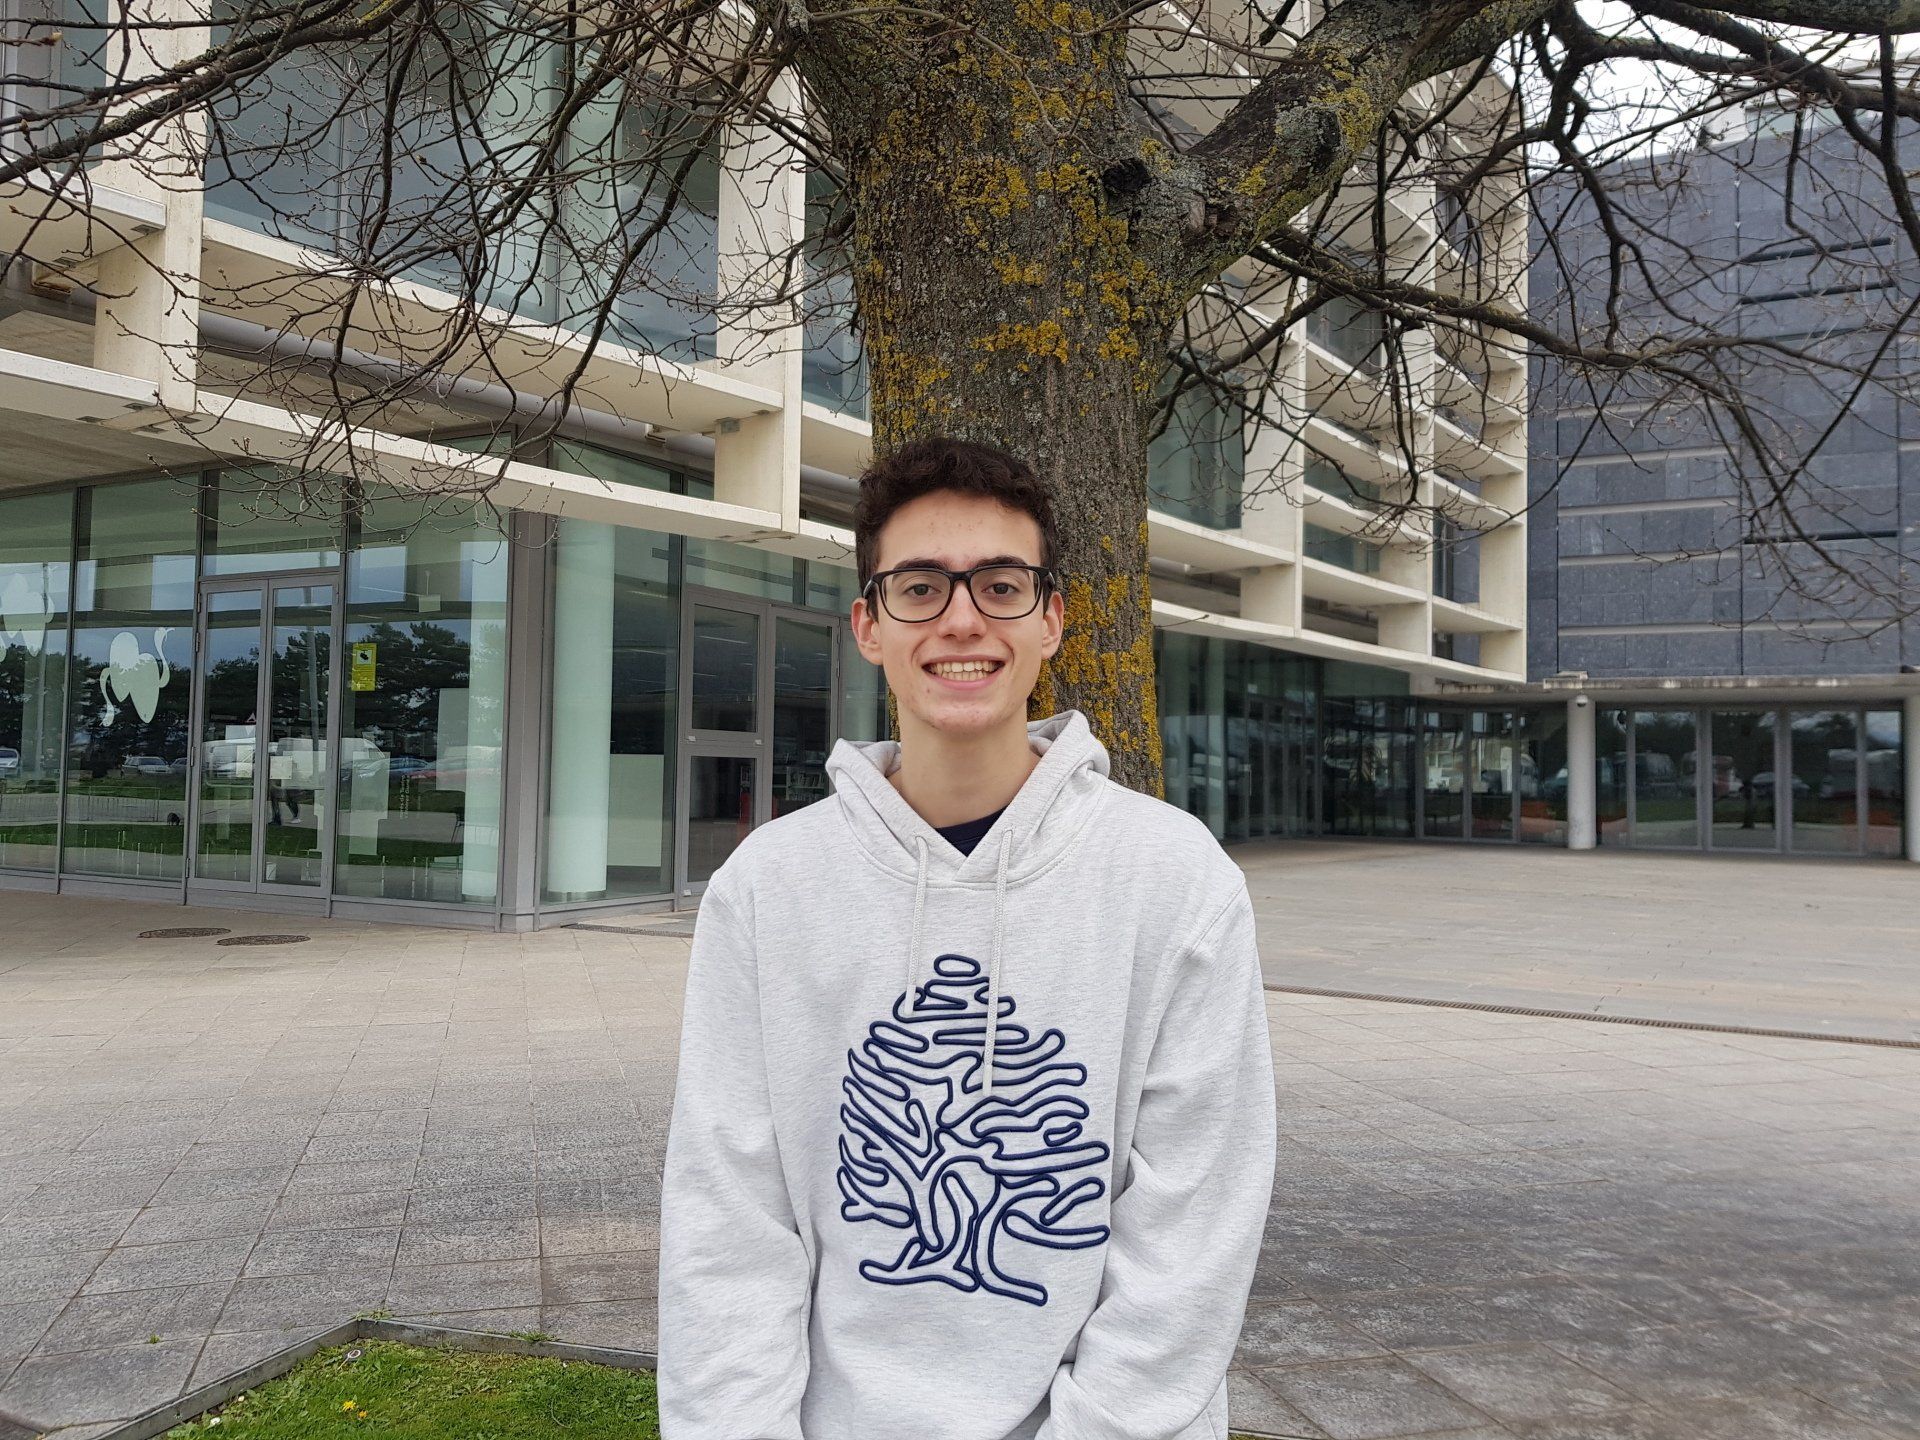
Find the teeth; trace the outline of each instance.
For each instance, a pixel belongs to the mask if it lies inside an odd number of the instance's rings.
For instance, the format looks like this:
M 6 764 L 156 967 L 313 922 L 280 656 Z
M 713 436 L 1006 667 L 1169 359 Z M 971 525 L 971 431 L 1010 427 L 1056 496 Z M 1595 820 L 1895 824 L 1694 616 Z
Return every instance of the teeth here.
M 960 678 L 985 675 L 993 672 L 999 666 L 986 662 L 960 662 L 956 663 L 939 663 L 929 667 L 935 673 L 942 676 Z

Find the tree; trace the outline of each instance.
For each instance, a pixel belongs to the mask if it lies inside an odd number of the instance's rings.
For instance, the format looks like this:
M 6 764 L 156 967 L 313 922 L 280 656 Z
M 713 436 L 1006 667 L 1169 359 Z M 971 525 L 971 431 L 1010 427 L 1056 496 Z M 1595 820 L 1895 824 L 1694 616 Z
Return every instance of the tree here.
M 514 309 L 584 337 L 585 346 L 532 419 L 549 426 L 588 395 L 594 345 L 689 347 L 789 335 L 796 303 L 812 317 L 857 309 L 878 448 L 936 430 L 1007 445 L 1033 458 L 1061 507 L 1070 640 L 1044 672 L 1035 707 L 1081 706 L 1115 755 L 1115 777 L 1151 792 L 1159 787 L 1147 556 L 1148 448 L 1198 395 L 1241 420 L 1300 434 L 1306 417 L 1262 397 L 1287 335 L 1336 310 L 1371 325 L 1362 367 L 1385 399 L 1377 431 L 1409 460 L 1398 488 L 1356 495 L 1384 531 L 1411 524 L 1442 534 L 1452 506 L 1484 529 L 1487 505 L 1424 479 L 1411 353 L 1435 344 L 1471 379 L 1489 352 L 1532 350 L 1570 387 L 1702 410 L 1731 435 L 1759 509 L 1791 517 L 1809 442 L 1769 432 L 1737 382 L 1741 337 L 1705 328 L 1674 298 L 1711 266 L 1709 256 L 1662 268 L 1621 194 L 1641 156 L 1677 147 L 1712 120 L 1765 104 L 1790 118 L 1829 113 L 1874 167 L 1900 255 L 1915 255 L 1920 229 L 1898 148 L 1920 102 L 1895 40 L 1920 28 L 1920 0 L 1617 0 L 1297 0 L 1177 7 L 1120 0 L 966 0 L 938 7 L 860 0 L 675 0 L 615 7 L 513 6 L 502 0 L 221 0 L 209 41 L 166 0 L 136 0 L 126 12 L 10 26 L 7 49 L 39 100 L 0 118 L 0 187 L 33 182 L 42 195 L 85 185 L 89 157 L 118 153 L 179 185 L 205 167 L 230 199 L 327 246 L 326 282 L 254 296 L 300 344 L 255 357 L 229 388 L 280 395 L 329 421 L 325 473 L 351 470 L 354 427 L 422 428 L 454 382 L 511 380 L 529 342 L 498 317 Z M 691 216 L 715 203 L 701 158 L 731 138 L 737 151 L 784 146 L 821 179 L 812 230 L 707 296 L 687 289 Z M 1540 198 L 1578 196 L 1540 219 L 1549 264 L 1579 241 L 1603 275 L 1590 312 L 1532 316 L 1490 252 Z M 1903 388 L 1894 346 L 1751 346 L 1839 386 Z M 435 282 L 454 298 L 434 330 L 405 330 L 385 300 L 400 276 Z M 1404 264 L 1406 215 L 1424 204 L 1433 219 L 1425 260 Z M 43 57 L 65 45 L 84 61 L 54 75 Z

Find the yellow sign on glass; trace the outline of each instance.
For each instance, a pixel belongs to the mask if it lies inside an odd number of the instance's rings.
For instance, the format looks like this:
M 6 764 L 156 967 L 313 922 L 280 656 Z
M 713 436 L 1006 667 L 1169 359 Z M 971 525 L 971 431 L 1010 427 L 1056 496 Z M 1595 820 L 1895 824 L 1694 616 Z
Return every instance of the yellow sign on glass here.
M 375 688 L 377 659 L 377 644 L 369 642 L 351 644 L 350 689 L 354 691 L 370 691 Z

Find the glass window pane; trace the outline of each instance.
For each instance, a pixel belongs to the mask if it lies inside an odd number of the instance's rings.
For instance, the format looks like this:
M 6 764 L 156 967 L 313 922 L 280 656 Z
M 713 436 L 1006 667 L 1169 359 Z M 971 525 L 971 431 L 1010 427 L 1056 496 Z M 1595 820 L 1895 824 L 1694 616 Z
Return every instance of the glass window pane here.
M 1790 848 L 1797 853 L 1858 854 L 1861 847 L 1859 820 L 1859 757 L 1856 713 L 1851 711 L 1793 712 L 1790 723 L 1792 755 L 1790 817 Z
M 337 498 L 313 499 L 274 483 L 275 473 L 269 466 L 257 470 L 223 471 L 202 489 L 204 575 L 250 574 L 262 571 L 338 566 L 343 523 Z
M 63 493 L 0 500 L 0 867 L 41 871 L 54 870 L 65 692 L 74 495 Z
M 840 626 L 841 662 L 841 736 L 852 741 L 866 741 L 887 738 L 889 731 L 886 684 L 884 670 L 867 659 L 860 651 L 851 625 Z
M 1567 712 L 1564 707 L 1529 709 L 1520 715 L 1521 751 L 1519 759 L 1519 784 L 1521 800 L 1519 840 L 1529 843 L 1564 845 L 1569 840 Z
M 1465 715 L 1456 712 L 1430 711 L 1426 715 L 1424 744 L 1425 760 L 1423 835 L 1427 838 L 1462 838 L 1465 832 L 1464 797 L 1468 746 Z
M 199 659 L 203 688 L 195 874 L 200 879 L 247 882 L 253 878 L 256 796 L 260 770 L 258 712 L 261 660 L 262 592 L 250 590 L 213 593 L 207 597 L 205 633 Z
M 569 473 L 587 476 L 613 484 L 666 492 L 674 491 L 674 473 L 659 465 L 579 441 L 557 439 L 552 442 L 551 463 L 553 468 Z
M 500 753 L 505 671 L 505 622 L 509 547 L 494 518 L 463 505 L 387 496 L 365 507 L 347 573 L 345 656 L 350 675 L 343 691 L 335 888 L 342 895 L 491 905 L 498 890 Z
M 825 763 L 832 740 L 831 715 L 834 630 L 831 625 L 810 624 L 783 617 L 775 617 L 774 693 L 772 749 L 772 816 L 778 816 L 824 798 L 828 792 Z
M 1775 779 L 1775 715 L 1769 711 L 1712 711 L 1710 722 L 1713 771 L 1711 782 L 1711 846 L 1718 850 L 1777 850 Z
M 1514 717 L 1511 711 L 1476 711 L 1472 718 L 1472 794 L 1471 833 L 1477 839 L 1511 839 L 1513 835 L 1513 813 L 1517 758 L 1514 737 Z
M 1240 413 L 1233 403 L 1208 386 L 1190 386 L 1175 400 L 1172 418 L 1159 435 L 1150 441 L 1148 487 L 1151 506 L 1162 512 L 1209 528 L 1230 529 L 1240 526 L 1245 456 Z
M 323 880 L 326 810 L 332 804 L 328 712 L 332 676 L 334 587 L 330 583 L 274 587 L 263 783 L 266 787 L 261 881 L 268 884 L 318 886 Z
M 556 541 L 554 640 L 545 898 L 549 903 L 664 894 L 671 888 L 673 793 L 679 674 L 680 605 L 672 577 L 672 543 L 666 535 L 582 521 L 562 520 Z
M 691 729 L 753 733 L 757 727 L 757 689 L 760 621 L 754 613 L 696 604 L 692 621 Z
M 1633 844 L 1638 847 L 1685 847 L 1699 844 L 1696 794 L 1697 738 L 1695 716 L 1689 711 L 1634 713 L 1634 811 Z
M 1596 791 L 1596 844 L 1628 844 L 1626 772 L 1628 712 L 1621 710 L 1602 710 L 1596 717 L 1595 787 Z
M 1324 668 L 1325 697 L 1321 704 L 1323 735 L 1319 746 L 1323 829 L 1329 834 L 1410 837 L 1415 833 L 1415 801 L 1423 770 L 1419 725 L 1421 712 L 1405 694 L 1405 676 L 1347 662 L 1330 662 Z M 1312 741 L 1312 688 L 1288 691 L 1302 710 L 1303 745 Z M 1302 795 L 1303 815 L 1311 821 L 1312 796 Z
M 754 811 L 753 776 L 755 762 L 752 757 L 697 755 L 690 757 L 690 778 L 687 882 L 697 884 L 707 881 L 751 830 Z
M 1869 855 L 1898 857 L 1903 856 L 1904 780 L 1900 711 L 1893 710 L 1867 712 L 1864 718 L 1866 752 L 1867 824 L 1866 847 Z M 1920 737 L 1909 737 L 1907 743 L 1920 743 Z
M 136 484 L 95 487 L 80 492 L 78 562 L 74 580 L 74 657 L 71 680 L 63 870 L 80 874 L 179 880 L 184 859 L 192 629 L 194 623 L 196 500 L 193 488 L 168 479 Z
M 767 598 L 789 603 L 796 601 L 798 588 L 796 572 L 800 563 L 792 557 L 731 542 L 690 537 L 685 540 L 685 583 L 690 586 L 706 586 L 756 598 Z

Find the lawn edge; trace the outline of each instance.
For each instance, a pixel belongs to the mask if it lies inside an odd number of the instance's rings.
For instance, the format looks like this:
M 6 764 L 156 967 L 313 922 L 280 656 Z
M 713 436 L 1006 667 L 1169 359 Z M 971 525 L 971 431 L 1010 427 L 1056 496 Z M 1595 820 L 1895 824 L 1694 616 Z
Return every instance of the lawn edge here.
M 174 1426 L 193 1419 L 244 1392 L 279 1377 L 321 1351 L 357 1340 L 384 1340 L 427 1347 L 592 1363 L 623 1370 L 654 1370 L 658 1358 L 651 1352 L 564 1341 L 531 1341 L 508 1335 L 407 1321 L 356 1318 L 300 1340 L 233 1373 L 185 1393 L 95 1434 L 92 1440 L 151 1440 Z M 45 1432 L 57 1440 L 58 1431 Z

